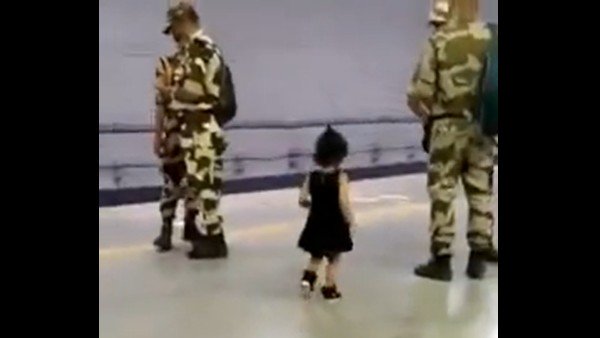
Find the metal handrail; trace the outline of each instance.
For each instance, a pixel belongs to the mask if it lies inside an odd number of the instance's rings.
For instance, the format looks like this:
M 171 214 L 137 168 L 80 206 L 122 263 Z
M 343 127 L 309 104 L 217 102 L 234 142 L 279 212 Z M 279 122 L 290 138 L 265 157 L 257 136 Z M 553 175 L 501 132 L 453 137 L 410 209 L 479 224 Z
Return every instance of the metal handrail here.
M 381 116 L 383 117 L 361 118 L 315 119 L 299 121 L 256 121 L 236 122 L 226 126 L 225 130 L 295 130 L 308 128 L 323 127 L 328 124 L 335 126 L 370 125 L 379 124 L 415 124 L 420 122 L 414 118 Z M 225 158 L 224 161 L 233 163 L 234 171 L 238 176 L 244 173 L 244 162 L 267 162 L 287 160 L 289 169 L 295 170 L 298 165 L 298 159 L 311 158 L 313 153 L 304 150 L 290 149 L 288 153 L 269 157 L 243 156 L 236 156 Z M 131 134 L 150 133 L 154 131 L 152 125 L 112 123 L 114 124 L 99 124 L 99 135 L 122 134 Z M 122 180 L 123 170 L 130 169 L 158 169 L 158 162 L 151 163 L 122 163 L 100 164 L 98 169 L 112 171 L 114 183 L 118 187 Z M 378 162 L 383 152 L 406 150 L 419 151 L 418 147 L 414 146 L 392 147 L 381 147 L 374 143 L 369 149 L 356 150 L 348 155 L 363 154 L 370 154 L 370 159 L 373 164 Z M 415 153 L 410 153 L 409 158 L 413 157 Z
M 322 127 L 328 124 L 335 126 L 364 125 L 383 124 L 411 124 L 420 123 L 416 118 L 410 117 L 396 117 L 382 116 L 371 118 L 352 118 L 314 119 L 298 121 L 271 121 L 267 120 L 257 121 L 248 121 L 234 122 L 224 128 L 227 130 L 292 130 L 309 128 Z M 125 134 L 150 133 L 154 131 L 153 127 L 148 124 L 139 124 L 114 123 L 110 124 L 99 124 L 99 135 L 110 134 Z
M 312 152 L 300 151 L 269 157 L 253 157 L 245 156 L 225 158 L 224 162 L 234 162 L 238 163 L 243 162 L 269 162 L 289 159 L 294 158 L 309 158 L 313 156 Z M 123 163 L 103 164 L 99 165 L 99 170 L 111 170 L 134 169 L 150 169 L 158 167 L 158 163 L 154 162 L 150 163 Z M 373 146 L 373 147 L 352 152 L 348 155 L 367 154 L 374 154 L 383 152 L 387 152 L 405 150 L 410 150 L 419 151 L 420 148 L 416 146 L 390 147 L 381 147 Z

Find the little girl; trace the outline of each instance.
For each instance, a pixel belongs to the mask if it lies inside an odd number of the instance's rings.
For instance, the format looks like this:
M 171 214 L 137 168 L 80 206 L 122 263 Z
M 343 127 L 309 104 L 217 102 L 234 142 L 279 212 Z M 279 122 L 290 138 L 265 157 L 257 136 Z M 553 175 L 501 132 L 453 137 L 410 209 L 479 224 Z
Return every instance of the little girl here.
M 301 190 L 299 203 L 302 207 L 310 209 L 309 215 L 297 245 L 312 256 L 301 280 L 301 285 L 304 296 L 309 297 L 314 289 L 317 278 L 317 271 L 324 257 L 329 261 L 326 270 L 326 283 L 321 289 L 323 297 L 328 300 L 337 300 L 342 297 L 336 286 L 336 276 L 340 260 L 341 253 L 351 251 L 353 247 L 352 235 L 355 228 L 354 217 L 350 207 L 348 186 L 349 182 L 347 174 L 341 170 L 340 166 L 348 152 L 348 144 L 342 135 L 328 125 L 326 130 L 317 140 L 314 160 L 319 168 L 307 175 Z

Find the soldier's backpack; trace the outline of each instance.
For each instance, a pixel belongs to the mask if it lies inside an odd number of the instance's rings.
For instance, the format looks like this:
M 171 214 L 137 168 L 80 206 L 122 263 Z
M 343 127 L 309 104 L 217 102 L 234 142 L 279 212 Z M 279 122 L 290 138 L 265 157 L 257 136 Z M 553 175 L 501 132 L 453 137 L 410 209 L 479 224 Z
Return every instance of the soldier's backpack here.
M 484 134 L 491 137 L 498 136 L 498 24 L 487 24 L 492 34 L 492 37 L 489 43 L 486 53 L 486 59 L 483 73 L 481 77 L 479 99 L 478 121 Z
M 220 87 L 219 104 L 218 103 L 216 118 L 219 125 L 223 126 L 233 120 L 237 112 L 237 104 L 235 92 L 231 71 L 228 65 L 223 61 L 223 65 L 221 75 Z

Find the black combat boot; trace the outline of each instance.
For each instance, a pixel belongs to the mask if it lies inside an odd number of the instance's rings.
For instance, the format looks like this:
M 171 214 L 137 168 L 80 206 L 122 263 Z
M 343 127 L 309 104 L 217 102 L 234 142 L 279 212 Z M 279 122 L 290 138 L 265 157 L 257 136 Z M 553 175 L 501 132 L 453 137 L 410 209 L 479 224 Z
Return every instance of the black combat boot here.
M 309 298 L 314 290 L 315 284 L 317 279 L 317 275 L 315 271 L 304 270 L 303 275 L 301 282 L 302 294 L 304 298 Z
M 486 256 L 486 261 L 489 263 L 498 263 L 498 251 L 496 248 L 492 247 L 487 253 Z
M 227 245 L 225 241 L 223 233 L 219 234 L 210 236 L 200 235 L 198 239 L 193 241 L 193 248 L 188 254 L 188 258 L 193 259 L 209 259 L 226 258 L 228 255 L 228 250 Z
M 430 259 L 428 263 L 418 266 L 415 268 L 414 272 L 417 276 L 434 280 L 441 281 L 451 281 L 452 277 L 452 272 L 450 264 L 451 256 L 438 256 Z
M 483 279 L 485 275 L 486 269 L 486 260 L 488 255 L 488 251 L 478 252 L 473 252 L 473 250 L 470 254 L 466 272 L 468 277 L 472 279 Z
M 170 224 L 164 224 L 161 228 L 161 232 L 159 236 L 154 240 L 153 245 L 156 246 L 158 251 L 161 252 L 166 252 L 172 249 L 172 243 L 171 239 L 172 233 L 172 225 Z
M 201 235 L 197 227 L 195 222 L 198 212 L 196 211 L 191 211 L 186 214 L 184 221 L 183 238 L 184 241 L 192 242 L 200 239 Z

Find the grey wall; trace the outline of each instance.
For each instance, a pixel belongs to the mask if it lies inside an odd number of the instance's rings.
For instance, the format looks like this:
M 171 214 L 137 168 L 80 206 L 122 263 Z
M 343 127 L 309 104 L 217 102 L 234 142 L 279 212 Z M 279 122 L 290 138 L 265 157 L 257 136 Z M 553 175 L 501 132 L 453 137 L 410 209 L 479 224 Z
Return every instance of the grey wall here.
M 397 117 L 410 116 L 405 107 L 405 89 L 422 42 L 427 33 L 426 20 L 429 0 L 199 0 L 198 8 L 207 30 L 222 47 L 233 71 L 239 103 L 238 121 L 276 120 L 281 121 L 301 121 L 307 119 L 323 118 L 392 116 Z M 164 23 L 167 0 L 100 0 L 99 71 L 99 123 L 151 123 L 153 67 L 157 56 L 169 51 L 171 44 L 160 32 Z M 229 131 L 231 146 L 228 156 L 269 156 L 287 153 L 291 149 L 309 150 L 320 129 L 304 129 L 295 131 Z M 385 147 L 415 146 L 419 144 L 420 132 L 418 125 L 361 126 L 339 128 L 348 136 L 352 149 L 361 150 L 376 144 Z M 124 163 L 153 163 L 150 134 L 100 135 L 99 164 Z M 133 169 L 121 171 L 120 187 L 156 185 L 159 181 L 155 169 Z M 289 173 L 286 161 L 247 163 L 245 173 L 236 174 L 228 167 L 229 177 Z M 417 151 L 396 150 L 384 153 L 379 164 L 418 160 L 424 155 Z M 484 4 L 484 18 L 497 21 L 497 0 L 485 0 Z M 115 187 L 112 172 L 100 170 L 99 188 Z M 366 166 L 371 164 L 368 155 L 356 155 L 349 159 L 348 166 Z M 308 160 L 301 163 L 299 171 L 310 166 Z

